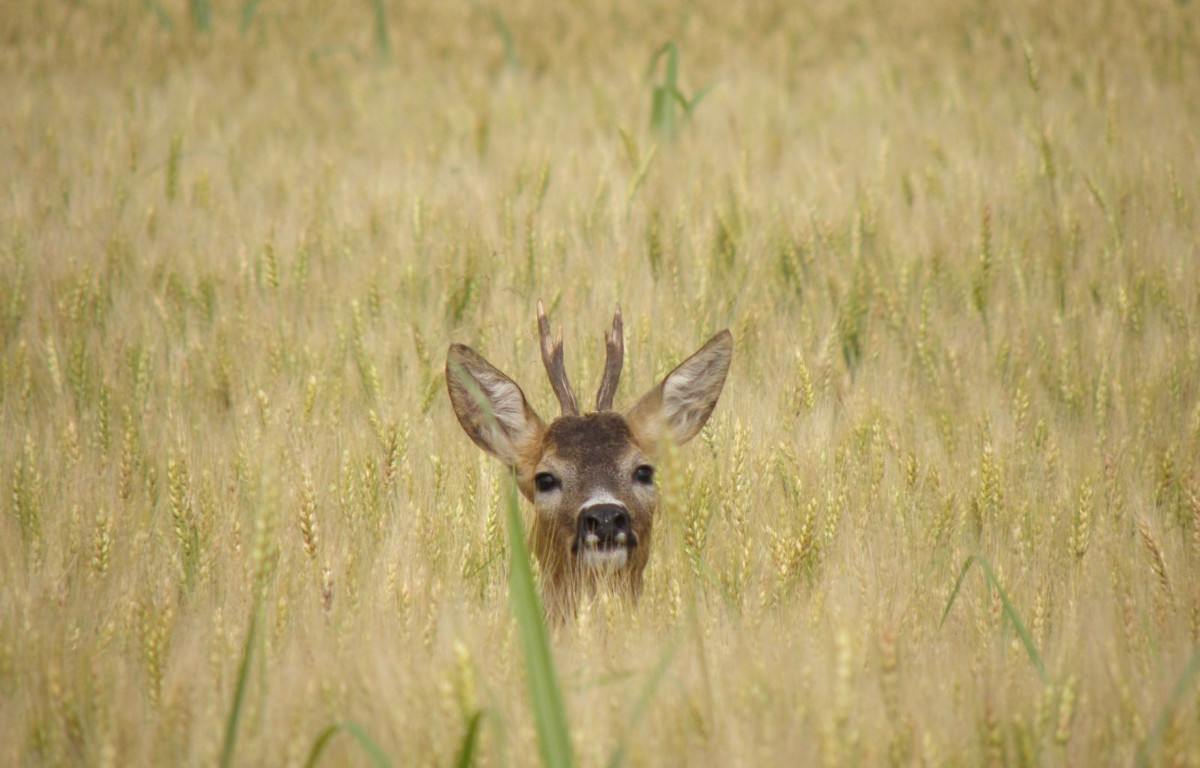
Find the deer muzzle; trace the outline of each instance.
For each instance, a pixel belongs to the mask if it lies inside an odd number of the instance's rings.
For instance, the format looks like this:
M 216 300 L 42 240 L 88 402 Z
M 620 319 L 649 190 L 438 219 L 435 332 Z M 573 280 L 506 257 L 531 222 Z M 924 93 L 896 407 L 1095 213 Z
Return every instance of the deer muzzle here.
M 627 562 L 629 553 L 637 544 L 637 539 L 632 529 L 629 511 L 622 505 L 606 503 L 583 508 L 578 516 L 577 533 L 572 549 L 584 565 L 596 567 L 620 567 Z

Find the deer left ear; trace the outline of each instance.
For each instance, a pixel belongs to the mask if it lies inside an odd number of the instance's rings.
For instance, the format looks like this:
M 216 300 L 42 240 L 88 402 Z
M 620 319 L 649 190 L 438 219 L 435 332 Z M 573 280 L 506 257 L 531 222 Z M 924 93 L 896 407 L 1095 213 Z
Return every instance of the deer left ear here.
M 449 349 L 446 368 L 446 378 L 450 399 L 457 417 L 464 430 L 479 447 L 496 456 L 510 466 L 515 467 L 523 450 L 536 439 L 544 429 L 543 421 L 528 403 L 519 386 L 472 349 L 460 344 L 453 344 Z
M 632 430 L 644 442 L 652 445 L 668 439 L 680 445 L 696 436 L 710 417 L 721 393 L 732 360 L 733 340 L 729 330 L 723 330 L 710 339 L 703 347 L 669 373 L 659 385 L 642 397 L 625 416 Z

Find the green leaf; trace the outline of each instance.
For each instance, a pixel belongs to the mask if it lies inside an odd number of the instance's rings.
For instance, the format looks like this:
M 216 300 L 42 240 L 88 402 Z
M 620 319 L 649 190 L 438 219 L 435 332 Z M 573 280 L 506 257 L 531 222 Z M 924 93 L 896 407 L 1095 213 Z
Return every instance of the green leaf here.
M 716 83 L 711 83 L 695 93 L 685 106 L 685 114 L 690 117 L 704 97 L 715 87 Z
M 514 69 L 518 68 L 519 64 L 515 51 L 515 45 L 511 32 L 499 11 L 493 11 L 493 22 L 498 34 L 501 38 L 504 50 L 505 66 L 510 69 Z
M 260 607 L 260 600 L 256 597 L 252 610 L 237 677 L 233 704 L 227 721 L 220 762 L 221 768 L 228 768 L 231 764 L 238 731 L 257 631 L 258 618 Z
M 360 725 L 351 722 L 333 724 L 320 733 L 315 741 L 305 764 L 306 768 L 313 768 L 328 745 L 333 736 L 340 732 L 344 732 L 351 736 L 367 756 L 371 764 L 379 768 L 390 768 L 391 764 L 382 750 Z
M 954 603 L 970 567 L 973 563 L 975 559 L 975 555 L 971 555 L 966 560 L 961 568 L 945 607 L 939 624 L 939 628 L 943 625 Z
M 652 129 L 662 135 L 668 137 L 674 135 L 674 114 L 670 92 L 665 86 L 655 86 L 652 92 L 651 119 Z
M 477 710 L 469 721 L 467 729 L 455 763 L 456 768 L 469 768 L 473 765 L 478 736 L 479 728 L 484 714 L 482 710 Z
M 1029 633 L 1007 594 L 996 577 L 989 562 L 979 554 L 973 554 L 967 558 L 960 572 L 945 608 L 939 626 L 944 623 L 958 593 L 961 585 L 971 565 L 977 563 L 983 570 L 988 584 L 997 591 L 1002 603 L 1005 618 L 1012 622 L 1015 629 L 1024 646 L 1029 657 L 1043 682 L 1049 681 L 1043 662 Z
M 519 512 L 515 482 L 510 475 L 507 490 L 507 528 L 510 556 L 510 602 L 517 622 L 531 705 L 533 711 L 543 765 L 549 768 L 570 768 L 574 763 L 560 685 L 555 670 L 541 605 L 534 582 L 524 531 Z
M 211 9 L 208 0 L 190 0 L 189 5 L 193 23 L 197 30 L 201 32 L 208 32 L 211 28 Z
M 712 88 L 712 83 L 688 98 L 679 87 L 679 53 L 674 41 L 668 41 L 655 52 L 647 72 L 647 78 L 653 77 L 659 66 L 659 62 L 665 58 L 661 81 L 652 86 L 651 121 L 651 128 L 666 140 L 673 140 L 677 133 L 681 120 L 688 120 L 698 105 Z M 677 118 L 676 107 L 680 111 Z
M 240 16 L 239 31 L 244 34 L 249 28 L 253 21 L 260 0 L 246 0 L 242 3 Z
M 143 6 L 154 14 L 156 19 L 162 28 L 168 31 L 173 30 L 173 24 L 171 18 L 162 7 L 159 3 L 154 0 L 142 0 Z
M 390 39 L 387 26 L 386 12 L 384 0 L 371 0 L 374 12 L 374 27 L 376 47 L 381 57 L 387 57 L 390 51 Z
M 634 177 L 630 180 L 627 191 L 626 202 L 626 212 L 630 210 L 633 200 L 646 177 L 652 162 L 657 154 L 658 147 L 656 143 L 651 148 L 644 161 L 641 167 L 637 169 Z

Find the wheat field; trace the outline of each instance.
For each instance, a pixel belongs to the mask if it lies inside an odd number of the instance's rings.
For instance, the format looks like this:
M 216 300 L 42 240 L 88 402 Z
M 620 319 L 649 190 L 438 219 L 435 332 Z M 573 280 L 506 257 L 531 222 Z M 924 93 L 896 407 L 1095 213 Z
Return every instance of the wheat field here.
M 626 320 L 626 365 L 616 403 L 625 407 L 721 327 L 734 332 L 734 364 L 713 420 L 659 467 L 661 506 L 644 594 L 636 607 L 600 597 L 549 634 L 575 762 L 581 766 L 1200 765 L 1200 22 L 1195 4 L 1162 0 L 1033 2 L 559 2 L 8 2 L 0 16 L 0 679 L 0 763 L 7 765 L 427 765 L 527 766 L 543 761 L 510 594 L 506 471 L 462 434 L 447 400 L 443 367 L 450 342 L 469 343 L 517 380 L 544 417 L 557 413 L 539 356 L 534 307 L 540 297 L 564 332 L 568 370 L 585 400 L 600 379 L 606 327 L 618 302 Z

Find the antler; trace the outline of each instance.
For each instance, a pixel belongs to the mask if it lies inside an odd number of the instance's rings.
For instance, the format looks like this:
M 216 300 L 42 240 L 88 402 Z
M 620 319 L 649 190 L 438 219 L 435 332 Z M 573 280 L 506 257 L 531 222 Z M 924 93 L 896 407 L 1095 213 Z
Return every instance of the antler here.
M 605 332 L 606 348 L 606 363 L 602 379 L 596 397 L 596 411 L 602 411 L 611 410 L 613 398 L 618 385 L 623 364 L 623 326 L 620 308 L 618 304 L 613 321 L 612 332 Z
M 556 339 L 551 339 L 549 323 L 545 313 L 543 304 L 540 299 L 537 304 L 537 315 L 542 357 L 552 387 L 560 403 L 563 415 L 577 416 L 579 412 L 576 400 L 570 385 L 565 368 L 563 356 L 562 333 L 560 329 Z

